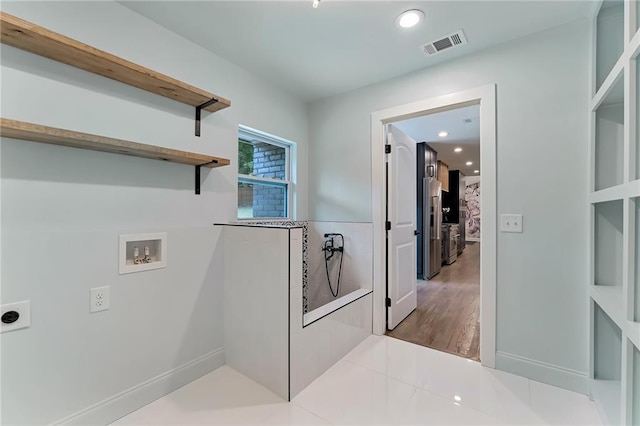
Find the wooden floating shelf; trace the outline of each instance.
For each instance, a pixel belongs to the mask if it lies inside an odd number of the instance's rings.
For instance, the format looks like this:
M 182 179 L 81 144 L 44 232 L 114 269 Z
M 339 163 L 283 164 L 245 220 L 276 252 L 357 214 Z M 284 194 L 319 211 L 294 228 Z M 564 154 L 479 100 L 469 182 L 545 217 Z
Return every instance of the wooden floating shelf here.
M 70 38 L 11 15 L 0 11 L 0 28 L 2 36 L 1 42 L 84 70 L 181 102 L 211 112 L 215 112 L 230 106 L 230 101 L 175 79 Z
M 119 154 L 159 160 L 202 167 L 213 168 L 230 165 L 229 159 L 160 147 L 134 142 L 46 126 L 3 118 L 0 118 L 0 136 L 28 141 L 32 141 Z

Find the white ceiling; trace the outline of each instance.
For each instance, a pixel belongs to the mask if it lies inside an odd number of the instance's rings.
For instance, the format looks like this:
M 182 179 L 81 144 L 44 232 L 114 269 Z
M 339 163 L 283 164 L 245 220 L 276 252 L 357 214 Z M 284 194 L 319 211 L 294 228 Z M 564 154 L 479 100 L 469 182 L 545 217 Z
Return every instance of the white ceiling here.
M 589 15 L 596 1 L 586 0 L 437 1 L 363 1 L 323 0 L 317 9 L 311 8 L 312 0 L 268 1 L 119 1 L 124 5 L 226 59 L 280 86 L 306 102 L 355 89 L 474 52 Z M 461 28 L 465 31 L 469 43 L 427 58 L 418 47 L 447 35 Z M 395 26 L 395 19 L 403 10 L 418 8 L 425 12 L 425 21 L 417 27 L 402 31 Z
M 450 170 L 460 170 L 465 176 L 475 176 L 474 170 L 480 170 L 480 135 L 479 106 L 475 105 L 423 116 L 399 122 L 392 124 L 417 142 L 425 142 L 438 153 L 437 158 L 448 165 Z M 443 130 L 450 134 L 444 138 L 437 135 Z M 458 153 L 453 151 L 458 147 L 462 148 L 462 152 Z M 473 162 L 471 166 L 466 165 L 467 160 Z M 471 119 L 470 124 L 464 121 Z

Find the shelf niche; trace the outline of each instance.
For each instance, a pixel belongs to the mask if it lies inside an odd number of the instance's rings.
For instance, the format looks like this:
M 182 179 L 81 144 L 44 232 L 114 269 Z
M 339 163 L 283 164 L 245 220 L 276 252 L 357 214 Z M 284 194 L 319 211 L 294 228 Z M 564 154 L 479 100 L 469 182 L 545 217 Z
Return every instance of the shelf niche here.
M 634 272 L 635 280 L 635 308 L 634 319 L 636 322 L 640 322 L 640 197 L 632 199 L 632 204 L 636 207 L 632 207 L 635 215 L 635 256 L 630 257 L 630 261 L 635 263 L 635 274 Z M 640 393 L 638 393 L 636 398 L 640 399 Z
M 624 2 L 616 0 L 605 0 L 598 13 L 596 35 L 596 90 L 599 90 L 605 80 L 617 62 L 624 50 Z
M 623 184 L 624 179 L 623 173 L 624 149 L 624 81 L 622 76 L 598 108 L 596 112 L 595 165 L 595 191 Z
M 594 301 L 594 309 L 593 327 L 594 333 L 594 379 L 592 385 L 592 392 L 594 400 L 606 417 L 606 423 L 613 425 L 620 424 L 621 402 L 621 367 L 622 333 L 613 321 Z
M 619 200 L 596 204 L 594 208 L 595 246 L 595 267 L 594 285 L 599 286 L 622 286 L 623 235 L 623 202 Z
M 635 163 L 636 169 L 636 179 L 640 179 L 640 117 L 636 117 L 636 153 Z M 636 65 L 636 113 L 640 116 L 640 55 L 635 59 Z M 637 6 L 637 10 L 640 11 L 640 2 Z M 640 23 L 640 17 L 639 20 Z

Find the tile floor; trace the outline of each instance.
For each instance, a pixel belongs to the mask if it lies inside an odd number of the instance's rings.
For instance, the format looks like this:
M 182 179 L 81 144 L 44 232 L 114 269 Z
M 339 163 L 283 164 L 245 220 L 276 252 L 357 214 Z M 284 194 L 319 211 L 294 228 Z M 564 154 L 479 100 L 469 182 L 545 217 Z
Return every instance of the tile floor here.
M 289 403 L 232 369 L 225 366 L 117 421 L 116 425 L 208 424 L 281 425 L 373 424 L 426 425 L 602 425 L 601 421 L 592 402 L 585 396 L 495 370 L 485 368 L 476 362 L 384 336 L 371 336 L 315 381 Z

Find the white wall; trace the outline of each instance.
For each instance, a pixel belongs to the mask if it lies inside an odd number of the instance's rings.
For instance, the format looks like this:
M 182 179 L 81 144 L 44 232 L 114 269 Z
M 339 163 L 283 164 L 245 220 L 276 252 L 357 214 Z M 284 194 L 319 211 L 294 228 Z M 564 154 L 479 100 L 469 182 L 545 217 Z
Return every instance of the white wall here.
M 489 84 L 497 84 L 497 139 L 498 213 L 524 213 L 524 234 L 498 234 L 497 333 L 498 367 L 586 392 L 587 351 L 586 266 L 586 208 L 587 186 L 588 26 L 586 21 L 580 21 L 425 70 L 310 104 L 310 194 L 310 219 L 321 221 L 371 221 L 371 156 L 370 113 L 380 110 Z
M 290 261 L 291 234 L 295 233 L 299 247 L 291 249 L 296 251 L 299 258 L 297 280 L 301 286 L 302 272 L 302 229 L 295 229 L 242 226 L 226 226 L 223 231 L 224 247 L 224 342 L 226 364 L 269 389 L 285 400 L 289 398 L 289 363 Z
M 336 299 L 332 294 L 327 283 L 325 260 L 322 250 L 325 233 L 342 233 L 344 237 L 344 251 L 342 255 L 342 271 L 340 281 L 339 298 L 361 288 L 371 290 L 373 282 L 372 223 L 316 222 L 309 222 L 308 233 L 309 268 L 308 275 L 308 308 L 309 312 Z M 340 254 L 336 253 L 328 262 L 333 292 L 337 287 L 337 279 L 340 262 Z M 335 242 L 339 244 L 339 236 Z
M 307 386 L 325 372 L 368 337 L 372 332 L 372 293 L 368 294 L 303 327 L 302 304 L 297 302 L 302 300 L 302 285 L 291 286 L 291 338 L 290 389 L 292 399 Z
M 194 171 L 192 167 L 150 160 L 7 139 L 1 140 L 2 270 L 2 303 L 31 300 L 32 327 L 2 335 L 2 424 L 41 424 L 59 420 L 101 402 L 105 403 L 75 419 L 81 423 L 103 422 L 152 400 L 224 362 L 220 232 L 210 225 L 235 219 L 237 127 L 240 123 L 298 142 L 299 170 L 307 170 L 307 117 L 305 105 L 272 86 L 114 2 L 2 2 L 2 10 L 41 25 L 230 99 L 233 106 L 215 114 L 204 113 L 201 139 L 194 136 L 193 108 L 2 44 L 1 56 L 2 110 L 3 117 L 230 158 L 233 166 L 203 172 L 202 196 L 194 196 Z M 163 231 L 168 233 L 168 268 L 118 276 L 118 234 Z M 111 285 L 111 310 L 89 315 L 89 288 Z M 304 174 L 298 176 L 298 217 L 306 217 L 306 180 Z M 172 376 L 160 376 L 181 366 L 185 367 Z M 123 398 L 108 399 L 124 391 Z

